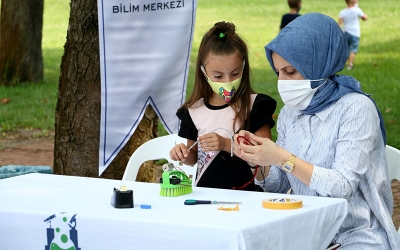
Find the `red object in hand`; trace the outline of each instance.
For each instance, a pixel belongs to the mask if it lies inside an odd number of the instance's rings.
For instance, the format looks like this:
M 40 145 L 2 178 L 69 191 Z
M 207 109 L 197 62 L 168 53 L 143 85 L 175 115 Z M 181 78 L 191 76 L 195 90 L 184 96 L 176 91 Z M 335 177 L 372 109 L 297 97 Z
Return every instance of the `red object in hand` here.
M 243 185 L 239 187 L 232 187 L 232 189 L 236 190 L 240 189 L 244 189 L 246 187 L 251 183 L 253 182 L 257 173 L 259 166 L 260 165 L 256 165 L 255 168 L 255 172 L 254 170 L 253 176 L 250 180 Z M 238 135 L 237 139 L 240 145 L 242 143 L 246 145 L 250 145 L 254 146 L 254 145 L 250 140 L 249 138 L 242 136 Z
M 239 135 L 237 138 L 238 142 L 241 143 L 245 144 L 246 145 L 250 145 L 254 146 L 254 144 L 252 144 L 249 138 L 242 136 Z

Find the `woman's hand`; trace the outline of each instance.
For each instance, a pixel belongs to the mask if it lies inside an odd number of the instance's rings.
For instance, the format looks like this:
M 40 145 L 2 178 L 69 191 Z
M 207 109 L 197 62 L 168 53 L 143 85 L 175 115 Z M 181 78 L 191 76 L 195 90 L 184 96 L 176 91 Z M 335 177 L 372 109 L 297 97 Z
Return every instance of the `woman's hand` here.
M 276 165 L 281 165 L 282 163 L 279 156 L 285 150 L 269 139 L 265 138 L 259 137 L 247 131 L 240 131 L 239 134 L 235 134 L 234 152 L 237 156 L 248 162 L 253 165 L 265 166 Z M 242 140 L 239 136 L 247 137 L 251 143 L 250 145 L 246 145 L 245 140 Z
M 230 139 L 221 136 L 214 132 L 212 132 L 198 137 L 199 147 L 201 147 L 205 152 L 212 151 L 219 151 L 223 150 L 230 153 L 231 151 L 231 145 Z
M 259 137 L 247 131 L 240 131 L 239 134 L 235 135 L 234 152 L 237 156 L 246 161 L 252 164 L 255 164 L 261 166 L 269 166 L 273 165 L 280 166 L 291 157 L 291 153 L 269 139 L 265 138 Z M 310 182 L 314 167 L 311 163 L 306 162 L 296 157 L 295 169 L 290 173 L 306 185 L 310 185 Z M 241 143 L 242 141 L 239 136 L 243 136 L 247 138 L 251 141 L 254 146 Z M 263 168 L 267 176 L 270 170 Z M 257 180 L 261 180 L 258 172 L 257 174 Z

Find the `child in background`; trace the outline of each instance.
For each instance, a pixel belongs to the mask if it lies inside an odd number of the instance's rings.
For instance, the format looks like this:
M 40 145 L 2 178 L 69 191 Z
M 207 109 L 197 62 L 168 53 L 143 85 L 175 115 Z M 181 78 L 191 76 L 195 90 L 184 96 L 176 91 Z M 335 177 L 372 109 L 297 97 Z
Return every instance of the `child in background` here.
M 339 16 L 339 20 L 338 22 L 344 32 L 349 46 L 350 52 L 347 62 L 347 69 L 350 70 L 353 68 L 356 55 L 358 51 L 360 37 L 361 31 L 360 33 L 360 28 L 359 17 L 363 20 L 367 20 L 367 16 L 360 8 L 355 5 L 359 5 L 357 0 L 345 0 L 348 7 L 340 11 Z
M 281 30 L 288 24 L 296 18 L 300 16 L 299 11 L 301 7 L 301 0 L 288 0 L 288 4 L 290 8 L 290 12 L 282 16 L 280 27 L 280 31 Z
M 197 58 L 194 88 L 189 98 L 176 113 L 181 121 L 181 125 L 178 135 L 187 139 L 187 145 L 179 144 L 171 149 L 170 156 L 172 160 L 181 161 L 188 165 L 193 165 L 197 163 L 198 168 L 196 186 L 229 189 L 238 189 L 254 191 L 261 190 L 253 183 L 254 176 L 248 163 L 233 155 L 231 136 L 238 131 L 245 128 L 262 137 L 271 138 L 271 129 L 275 124 L 272 116 L 276 107 L 276 101 L 267 95 L 255 93 L 250 84 L 250 67 L 248 59 L 248 49 L 246 43 L 236 33 L 234 24 L 227 22 L 217 22 L 203 37 L 199 49 Z M 197 141 L 198 145 L 189 150 L 189 148 Z

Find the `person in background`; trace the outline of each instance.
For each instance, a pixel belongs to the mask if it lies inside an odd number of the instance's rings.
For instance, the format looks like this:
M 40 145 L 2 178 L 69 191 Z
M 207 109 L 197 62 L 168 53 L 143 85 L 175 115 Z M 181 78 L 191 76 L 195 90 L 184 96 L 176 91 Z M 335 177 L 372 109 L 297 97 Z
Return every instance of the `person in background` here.
M 354 63 L 355 58 L 358 51 L 359 43 L 361 34 L 360 27 L 359 19 L 367 20 L 367 16 L 358 6 L 358 0 L 345 0 L 346 4 L 347 4 L 347 8 L 341 10 L 339 14 L 339 18 L 338 22 L 344 32 L 350 49 L 350 53 L 348 58 L 347 69 L 349 70 L 353 69 Z
M 382 116 L 373 99 L 362 91 L 359 82 L 352 77 L 337 73 L 344 69 L 349 52 L 348 45 L 344 34 L 335 20 L 321 13 L 309 13 L 295 19 L 270 42 L 265 47 L 268 61 L 278 77 L 278 90 L 284 104 L 277 121 L 277 139 L 276 143 L 266 138 L 262 138 L 248 131 L 241 131 L 235 137 L 234 151 L 236 155 L 252 164 L 257 164 L 262 171 L 256 175 L 256 184 L 262 186 L 266 192 L 285 193 L 291 188 L 292 194 L 340 198 L 346 199 L 348 203 L 348 214 L 331 243 L 340 244 L 342 249 L 400 250 L 400 236 L 396 231 L 392 220 L 393 198 L 388 173 L 385 150 L 386 134 Z M 239 143 L 242 136 L 249 139 L 254 146 Z
M 196 186 L 229 189 L 237 189 L 254 191 L 263 189 L 254 184 L 254 176 L 247 162 L 233 155 L 233 134 L 242 129 L 247 129 L 263 138 L 271 138 L 271 128 L 276 124 L 272 117 L 276 107 L 276 101 L 267 95 L 255 93 L 250 84 L 250 69 L 247 46 L 243 39 L 236 33 L 234 24 L 227 22 L 217 22 L 203 37 L 199 49 L 197 58 L 194 88 L 189 98 L 177 112 L 177 116 L 182 121 L 178 135 L 188 139 L 187 144 L 179 144 L 171 149 L 170 156 L 172 160 L 181 161 L 188 165 L 197 164 L 197 175 Z M 198 145 L 188 150 L 197 141 Z
M 296 18 L 300 16 L 299 12 L 301 7 L 301 0 L 288 0 L 288 4 L 290 8 L 290 9 L 289 13 L 283 15 L 281 20 L 280 29 L 281 30 L 288 24 Z

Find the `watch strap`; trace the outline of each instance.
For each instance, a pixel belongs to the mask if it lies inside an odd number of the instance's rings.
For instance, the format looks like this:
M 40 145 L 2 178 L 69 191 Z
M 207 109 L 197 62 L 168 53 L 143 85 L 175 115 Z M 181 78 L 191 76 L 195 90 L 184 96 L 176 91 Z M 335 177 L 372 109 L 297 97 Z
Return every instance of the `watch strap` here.
M 293 154 L 292 154 L 290 158 L 285 162 L 283 163 L 282 168 L 284 171 L 289 173 L 293 171 L 295 163 L 295 161 L 297 157 Z

